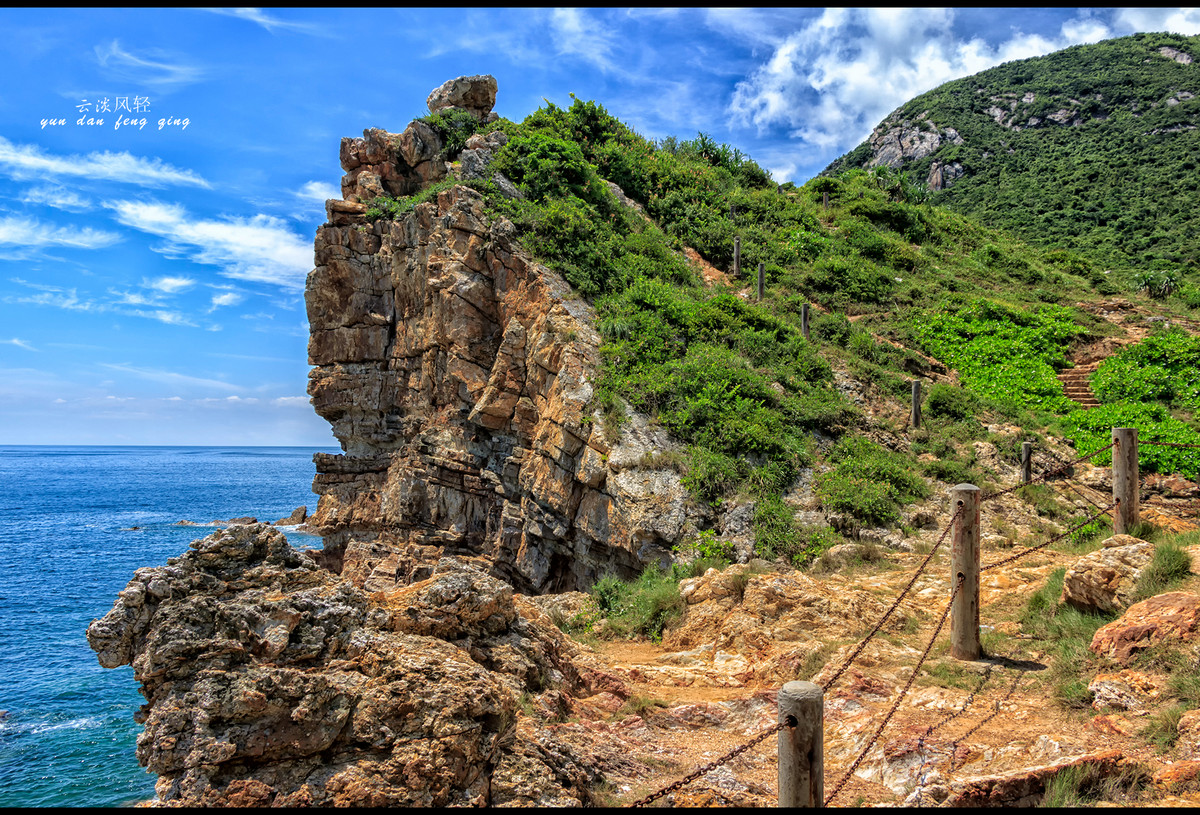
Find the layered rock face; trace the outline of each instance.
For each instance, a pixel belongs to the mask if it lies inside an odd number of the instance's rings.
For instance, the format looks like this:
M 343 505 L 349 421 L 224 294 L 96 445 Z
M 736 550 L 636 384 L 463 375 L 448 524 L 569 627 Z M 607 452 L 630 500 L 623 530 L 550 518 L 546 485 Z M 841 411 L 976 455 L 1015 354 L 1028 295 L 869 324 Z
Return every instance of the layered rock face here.
M 599 768 L 518 714 L 522 698 L 589 696 L 605 677 L 571 662 L 576 649 L 533 604 L 513 595 L 512 588 L 470 566 L 447 559 L 437 564 L 430 578 L 395 591 L 368 594 L 321 568 L 267 524 L 235 526 L 193 543 L 190 551 L 163 567 L 139 569 L 107 616 L 88 627 L 88 641 L 105 668 L 131 664 L 147 702 L 137 717 L 146 726 L 137 743 L 138 760 L 159 777 L 155 790 L 161 802 L 172 805 L 379 806 L 512 805 L 573 806 L 589 803 Z
M 399 192 L 438 177 L 436 132 L 416 121 L 399 137 L 376 130 L 342 144 L 347 201 L 329 201 L 330 221 L 317 232 L 316 267 L 307 280 L 306 298 L 311 329 L 309 391 L 318 414 L 330 421 L 345 455 L 318 455 L 314 490 L 322 497 L 308 525 L 326 537 L 325 564 L 373 590 L 423 577 L 442 554 L 481 555 L 495 574 L 527 594 L 585 588 L 607 572 L 630 577 L 649 563 L 670 561 L 670 548 L 688 531 L 687 496 L 675 472 L 642 465 L 671 442 L 637 419 L 610 443 L 592 401 L 599 358 L 593 312 L 554 271 L 533 261 L 517 244 L 514 226 L 505 219 L 489 220 L 478 192 L 456 185 L 393 221 L 365 222 L 362 203 L 376 185 Z M 467 104 L 480 94 L 453 88 L 437 104 Z

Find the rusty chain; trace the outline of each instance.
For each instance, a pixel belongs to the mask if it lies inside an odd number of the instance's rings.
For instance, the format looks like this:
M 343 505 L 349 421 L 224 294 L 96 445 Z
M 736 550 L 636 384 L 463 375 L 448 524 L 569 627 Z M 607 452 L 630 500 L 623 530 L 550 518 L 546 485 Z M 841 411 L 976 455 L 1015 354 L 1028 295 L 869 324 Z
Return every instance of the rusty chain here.
M 795 728 L 797 724 L 795 718 L 789 715 L 786 720 L 773 726 L 749 741 L 710 763 L 700 767 L 687 776 L 673 783 L 662 789 L 628 805 L 630 808 L 641 807 L 646 805 L 669 793 L 677 790 L 726 763 L 762 742 L 763 740 L 787 727 Z
M 1161 446 L 1188 449 L 1200 449 L 1200 445 L 1186 444 L 1143 440 L 1138 439 L 1138 445 Z
M 1119 501 L 1115 501 L 1107 507 L 1059 535 L 1035 546 L 993 563 L 980 567 L 980 572 L 996 568 L 1007 564 L 1048 546 L 1067 537 L 1118 506 Z
M 1029 669 L 1025 668 L 1019 671 L 1013 682 L 1003 697 L 994 704 L 994 708 L 992 713 L 980 721 L 973 727 L 964 733 L 951 743 L 950 762 L 947 772 L 954 772 L 954 758 L 958 745 L 964 741 L 986 723 L 1000 714 L 1002 704 L 1010 698 Z
M 883 625 L 912 588 L 946 538 L 963 509 L 960 504 L 935 544 L 919 566 L 906 587 L 882 616 L 874 627 L 860 643 L 830 680 L 821 686 L 823 691 L 829 689 L 838 680 L 865 648 L 868 643 L 881 629 Z
M 925 742 L 933 733 L 965 713 L 973 703 L 976 696 L 980 694 L 999 664 L 994 662 L 989 664 L 976 687 L 967 697 L 960 708 L 956 711 L 945 716 L 938 722 L 929 726 L 918 740 L 916 750 L 919 754 Z M 920 779 L 924 778 L 924 770 L 929 758 L 929 754 L 922 754 L 922 762 L 917 775 L 918 780 L 917 789 L 921 786 Z M 1013 648 L 1000 659 L 1008 660 L 1013 658 L 1017 649 Z M 958 743 L 961 739 L 951 743 L 951 758 Z M 918 795 L 916 804 L 919 808 L 921 800 Z
M 1073 485 L 1069 479 L 1062 482 L 1062 483 L 1094 508 L 1101 511 L 1100 505 L 1093 501 L 1084 493 L 1074 485 Z
M 980 503 L 985 502 L 1005 495 L 1023 487 L 1042 482 L 1067 471 L 1073 466 L 1089 459 L 1115 446 L 1115 442 L 1064 464 L 1058 470 L 1050 470 L 1030 480 L 1029 484 L 1020 483 L 1008 488 L 981 496 Z M 1061 459 L 1051 453 L 1053 457 L 1061 462 Z
M 945 623 L 955 599 L 965 582 L 965 577 L 960 575 L 952 592 L 951 597 L 925 650 L 915 665 L 909 678 L 878 729 L 830 794 L 826 798 L 823 804 L 826 808 L 842 789 L 877 741 L 908 692 L 920 671 Z

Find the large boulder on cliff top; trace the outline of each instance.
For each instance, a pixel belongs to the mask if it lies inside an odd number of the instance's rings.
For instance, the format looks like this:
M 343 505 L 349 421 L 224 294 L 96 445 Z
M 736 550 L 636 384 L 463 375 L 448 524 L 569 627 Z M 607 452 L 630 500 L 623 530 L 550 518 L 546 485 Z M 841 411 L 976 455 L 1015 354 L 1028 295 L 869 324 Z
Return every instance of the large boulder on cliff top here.
M 466 110 L 482 122 L 494 108 L 497 90 L 497 81 L 492 75 L 475 75 L 455 78 L 447 81 L 430 93 L 427 99 L 427 105 L 431 114 L 450 112 L 454 110 Z

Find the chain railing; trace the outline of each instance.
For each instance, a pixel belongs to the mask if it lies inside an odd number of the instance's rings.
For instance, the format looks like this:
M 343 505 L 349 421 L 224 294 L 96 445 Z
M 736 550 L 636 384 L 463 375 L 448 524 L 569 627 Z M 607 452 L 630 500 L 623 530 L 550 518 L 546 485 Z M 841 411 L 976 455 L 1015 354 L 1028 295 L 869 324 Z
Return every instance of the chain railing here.
M 1200 445 L 1164 442 L 1158 441 L 1151 441 L 1139 439 L 1138 441 L 1138 445 L 1159 446 L 1187 449 L 1200 449 Z
M 913 668 L 910 675 L 876 730 L 823 803 L 827 807 L 843 789 L 878 741 L 906 697 L 946 623 L 955 600 L 964 587 L 965 578 L 960 574 L 931 638 Z M 818 686 L 823 691 L 830 689 L 845 673 L 900 606 L 930 564 L 963 512 L 960 505 L 902 591 L 828 681 Z M 698 768 L 683 778 L 629 805 L 633 807 L 642 807 L 678 790 L 732 760 L 788 727 L 795 728 L 798 721 L 789 715 L 784 721 L 769 728 L 715 760 Z M 1115 500 L 1106 507 L 1101 507 L 1087 495 L 1068 482 L 1063 483 L 1098 511 L 1065 531 L 1039 544 L 978 568 L 982 572 L 1005 566 L 1066 538 L 1119 507 L 1121 501 Z M 988 667 L 976 689 L 969 694 L 960 709 L 927 728 L 916 744 L 920 752 L 932 734 L 963 715 L 971 706 L 990 678 L 996 664 Z M 999 714 L 1003 703 L 1012 696 L 1028 669 L 1024 668 L 1019 673 L 1003 697 L 994 704 L 994 710 L 951 743 L 951 759 L 948 771 L 953 771 L 958 745 Z M 1027 483 L 1032 484 L 1046 481 L 1115 446 L 1115 442 L 1066 462 L 1050 454 L 1061 466 L 1045 472 Z M 1009 488 L 981 496 L 980 502 L 991 500 L 1015 491 L 1028 484 L 1018 484 Z M 1200 445 L 1141 441 L 1145 444 L 1200 449 Z M 918 777 L 922 777 L 929 757 L 924 755 Z
M 955 598 L 963 586 L 965 578 L 960 575 L 955 587 L 931 638 L 920 658 L 915 665 L 909 678 L 879 727 L 831 793 L 825 799 L 824 806 L 828 807 L 830 803 L 848 782 L 855 771 L 875 744 L 907 694 L 934 645 L 948 617 Z
M 678 790 L 686 785 L 728 762 L 757 745 L 770 736 L 779 732 L 786 727 L 795 728 L 797 724 L 796 720 L 789 716 L 786 720 L 769 728 L 746 743 L 730 751 L 714 761 L 700 767 L 687 776 L 627 806 L 631 808 L 646 806 L 661 797 Z
M 909 582 L 900 594 L 879 620 L 873 628 L 859 644 L 842 665 L 828 681 L 821 686 L 824 691 L 830 689 L 861 653 L 873 637 L 881 630 L 883 625 L 907 595 L 926 568 L 939 548 L 945 540 L 962 510 L 961 505 L 956 510 L 935 544 L 915 572 Z
M 1042 482 L 1067 471 L 1076 464 L 1089 460 L 1100 453 L 1110 449 L 1115 446 L 1114 442 L 1063 464 L 1057 469 L 1047 471 L 1025 483 L 1020 483 L 1008 488 L 983 495 L 980 499 L 981 503 L 995 499 L 1015 491 L 1023 487 Z
M 987 565 L 980 565 L 980 572 L 1000 567 L 1024 557 L 1034 552 L 1039 551 L 1067 537 L 1118 506 L 1120 502 L 1114 502 L 1107 507 L 1066 531 L 1036 546 L 1027 548 L 1023 551 Z

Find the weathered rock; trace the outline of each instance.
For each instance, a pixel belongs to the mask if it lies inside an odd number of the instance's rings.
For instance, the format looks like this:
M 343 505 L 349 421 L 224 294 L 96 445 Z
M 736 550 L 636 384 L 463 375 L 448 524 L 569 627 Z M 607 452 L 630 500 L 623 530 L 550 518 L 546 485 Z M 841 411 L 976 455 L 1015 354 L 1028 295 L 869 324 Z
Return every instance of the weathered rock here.
M 519 697 L 551 687 L 557 695 L 590 697 L 605 688 L 590 686 L 571 660 L 575 648 L 533 607 L 515 601 L 510 586 L 449 558 L 438 563 L 433 577 L 398 590 L 369 595 L 290 547 L 281 532 L 262 524 L 234 527 L 193 543 L 190 551 L 164 567 L 139 569 L 108 615 L 89 626 L 87 640 L 107 668 L 131 663 L 147 702 L 138 717 L 146 726 L 137 743 L 138 760 L 159 777 L 155 790 L 163 803 L 174 805 L 377 806 L 512 805 L 577 806 L 590 802 L 598 769 L 552 735 L 519 716 Z
M 1089 767 L 1101 777 L 1115 774 L 1119 771 L 1124 757 L 1120 751 L 1111 750 L 1081 756 L 1052 764 L 994 776 L 972 778 L 953 782 L 949 786 L 949 794 L 940 805 L 948 807 L 1034 806 L 1040 803 L 1050 780 L 1069 767 Z
M 444 177 L 446 173 L 445 162 L 438 159 L 443 144 L 437 132 L 425 122 L 414 121 L 399 135 L 375 128 L 366 129 L 361 139 L 343 138 L 341 145 L 341 165 L 346 172 L 341 183 L 344 203 L 326 203 L 330 226 L 341 227 L 361 223 L 355 212 L 346 208 L 345 204 L 362 204 L 380 196 L 407 196 Z M 361 253 L 362 247 L 355 247 Z
M 277 526 L 284 525 L 298 525 L 304 523 L 307 517 L 307 506 L 299 506 L 288 517 L 279 519 L 273 523 Z
M 486 557 L 493 573 L 524 593 L 585 589 L 606 572 L 632 577 L 650 563 L 669 564 L 673 545 L 703 522 L 705 511 L 689 502 L 678 473 L 656 455 L 674 449 L 667 433 L 636 414 L 611 441 L 592 402 L 599 358 L 593 311 L 555 272 L 537 263 L 517 245 L 512 223 L 488 220 L 478 192 L 455 186 L 394 221 L 380 220 L 369 227 L 325 225 L 317 232 L 316 267 L 307 279 L 306 300 L 311 331 L 309 392 L 318 413 L 329 421 L 346 454 L 315 456 L 319 502 L 307 525 L 326 538 L 320 562 L 374 591 L 418 579 L 444 553 Z M 354 188 L 364 167 L 379 167 L 383 185 L 412 176 L 405 168 L 428 153 L 374 130 L 363 140 L 343 143 L 344 189 Z M 500 147 L 505 137 L 497 133 L 475 140 L 482 152 Z M 405 134 L 420 135 L 417 122 Z
M 1182 757 L 1188 759 L 1200 759 L 1200 710 L 1192 710 L 1183 714 L 1177 725 L 1178 734 L 1177 749 Z
M 495 78 L 490 75 L 473 75 L 449 80 L 430 93 L 426 101 L 430 113 L 442 113 L 455 110 L 466 110 L 483 122 L 494 107 L 498 87 Z
M 1120 533 L 1105 540 L 1101 549 L 1084 556 L 1071 565 L 1065 574 L 1061 600 L 1081 610 L 1108 612 L 1127 608 L 1132 600 L 1142 570 L 1152 560 L 1154 548 L 1151 543 Z
M 1159 643 L 1169 641 L 1192 641 L 1199 636 L 1197 630 L 1200 626 L 1200 596 L 1186 592 L 1169 592 L 1132 605 L 1121 618 L 1100 628 L 1094 635 L 1090 648 L 1095 653 L 1104 655 L 1126 666 L 1138 652 Z
M 1186 790 L 1200 790 L 1200 761 L 1188 760 L 1177 762 L 1155 773 L 1152 779 L 1152 784 L 1169 792 L 1178 792 Z

